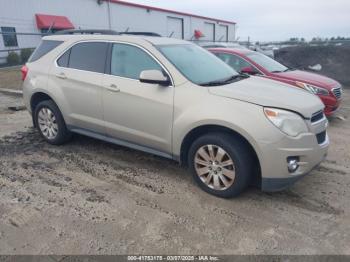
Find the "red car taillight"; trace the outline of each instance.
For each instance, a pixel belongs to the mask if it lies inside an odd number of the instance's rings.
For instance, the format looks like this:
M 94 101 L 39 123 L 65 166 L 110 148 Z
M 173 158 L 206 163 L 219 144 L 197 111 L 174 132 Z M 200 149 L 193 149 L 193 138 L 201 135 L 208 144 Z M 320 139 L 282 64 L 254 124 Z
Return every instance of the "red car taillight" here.
M 22 80 L 23 82 L 26 78 L 28 72 L 28 68 L 25 64 L 21 69 L 22 76 Z

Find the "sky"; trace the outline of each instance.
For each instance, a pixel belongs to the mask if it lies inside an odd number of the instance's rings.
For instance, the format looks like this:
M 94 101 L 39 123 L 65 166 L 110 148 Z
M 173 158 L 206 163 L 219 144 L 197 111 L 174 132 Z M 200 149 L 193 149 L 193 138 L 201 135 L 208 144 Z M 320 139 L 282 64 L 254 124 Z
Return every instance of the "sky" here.
M 237 22 L 237 32 L 236 36 L 242 41 L 247 40 L 249 36 L 251 41 L 278 41 L 287 40 L 292 37 L 303 37 L 308 40 L 314 37 L 333 37 L 341 36 L 350 37 L 350 0 L 126 0 L 126 1 L 190 13 L 226 20 Z

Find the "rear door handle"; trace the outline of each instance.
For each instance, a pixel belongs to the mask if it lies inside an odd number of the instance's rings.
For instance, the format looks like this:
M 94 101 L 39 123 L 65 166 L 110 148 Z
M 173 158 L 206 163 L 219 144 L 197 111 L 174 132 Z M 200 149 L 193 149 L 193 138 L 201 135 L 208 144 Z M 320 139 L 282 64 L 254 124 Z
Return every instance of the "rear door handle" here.
M 106 89 L 112 92 L 120 92 L 120 89 L 116 86 L 118 85 L 112 84 L 111 85 L 106 87 Z
M 56 77 L 62 79 L 67 79 L 67 76 L 62 72 L 63 73 L 56 74 Z

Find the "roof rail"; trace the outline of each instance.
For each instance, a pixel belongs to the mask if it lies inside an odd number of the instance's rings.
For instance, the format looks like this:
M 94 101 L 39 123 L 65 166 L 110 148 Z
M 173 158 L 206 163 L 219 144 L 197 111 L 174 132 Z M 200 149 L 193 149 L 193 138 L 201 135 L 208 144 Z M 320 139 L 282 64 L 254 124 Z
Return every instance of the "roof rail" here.
M 113 30 L 108 30 L 90 29 L 81 29 L 75 30 L 77 29 L 73 29 L 71 30 L 64 30 L 58 31 L 54 34 L 56 35 L 60 35 L 77 34 L 95 34 L 112 35 L 118 35 L 119 33 Z
M 53 34 L 58 35 L 64 35 L 83 34 L 93 34 L 112 35 L 131 35 L 146 36 L 161 37 L 161 35 L 157 33 L 151 32 L 127 32 L 129 31 L 123 32 L 119 32 L 112 30 L 89 29 L 88 29 L 71 29 L 67 30 L 60 30 Z
M 147 36 L 161 37 L 161 35 L 157 33 L 151 32 L 131 32 L 127 31 L 125 32 L 121 32 L 118 34 L 124 35 L 122 34 L 127 35 L 132 35 Z

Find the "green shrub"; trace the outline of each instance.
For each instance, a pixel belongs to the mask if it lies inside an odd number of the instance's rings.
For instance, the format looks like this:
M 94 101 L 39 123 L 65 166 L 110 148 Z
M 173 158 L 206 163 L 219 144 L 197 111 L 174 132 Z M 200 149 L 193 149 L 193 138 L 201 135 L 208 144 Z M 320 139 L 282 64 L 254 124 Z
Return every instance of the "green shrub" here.
M 20 55 L 21 57 L 21 61 L 22 63 L 26 63 L 33 52 L 33 49 L 29 48 L 24 48 L 26 49 L 21 49 Z
M 10 65 L 16 65 L 20 64 L 20 56 L 15 52 L 10 52 L 7 58 L 7 64 Z

